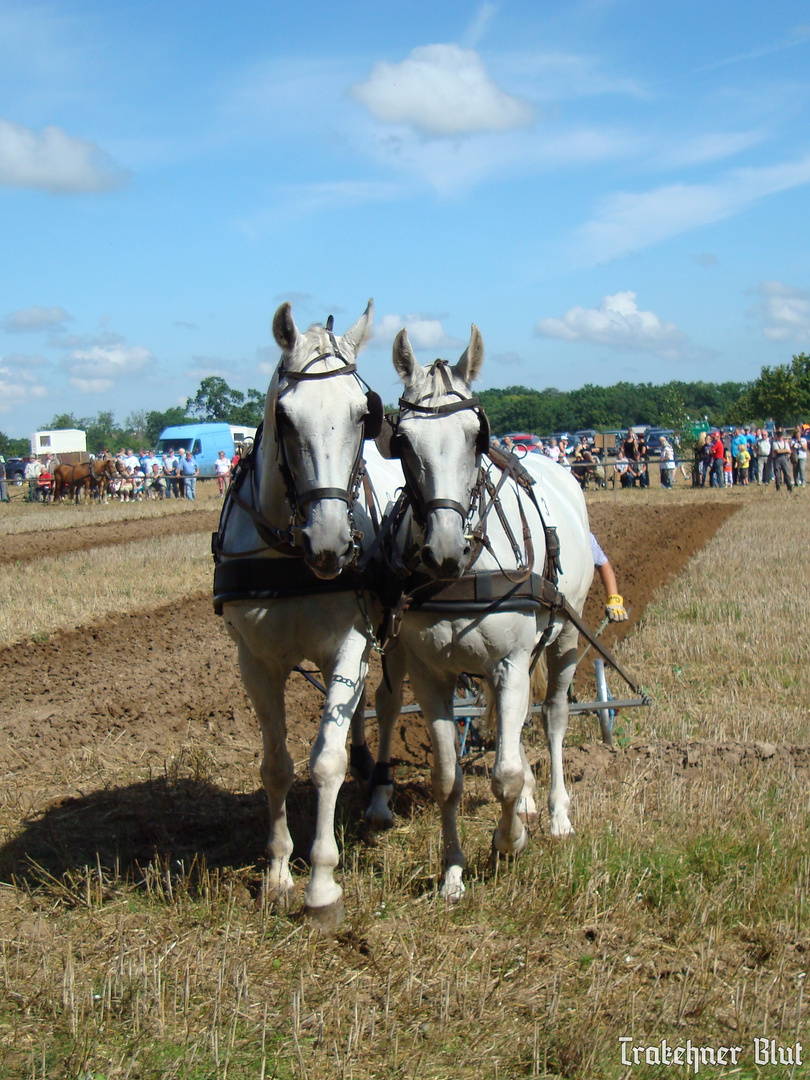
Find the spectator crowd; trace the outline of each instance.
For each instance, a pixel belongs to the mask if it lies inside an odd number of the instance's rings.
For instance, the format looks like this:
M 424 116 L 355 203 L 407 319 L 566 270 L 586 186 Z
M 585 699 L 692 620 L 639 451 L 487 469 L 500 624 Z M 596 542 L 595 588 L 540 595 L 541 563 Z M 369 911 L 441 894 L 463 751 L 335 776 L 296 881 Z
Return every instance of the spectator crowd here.
M 145 499 L 184 498 L 195 501 L 199 466 L 191 451 L 168 449 L 160 458 L 151 450 L 135 451 L 123 448 L 113 455 L 105 446 L 99 457 L 114 461 L 116 476 L 103 480 L 110 495 L 121 501 L 141 501 Z M 33 502 L 51 502 L 54 496 L 54 468 L 60 464 L 57 458 L 39 459 L 31 454 L 26 460 L 24 478 L 28 485 L 27 500 Z M 222 449 L 215 463 L 215 474 L 218 484 L 220 497 L 224 497 L 241 454 L 239 449 L 230 459 Z M 4 459 L 0 456 L 0 501 L 10 502 Z
M 616 447 L 615 460 L 609 465 L 593 445 L 581 444 L 571 449 L 565 436 L 551 438 L 534 449 L 573 473 L 584 487 L 590 478 L 602 484 L 611 479 L 623 488 L 648 487 L 656 465 L 661 488 L 673 489 L 678 472 L 695 487 L 729 488 L 738 485 L 774 485 L 778 492 L 783 485 L 788 492 L 806 485 L 806 467 L 810 427 L 801 424 L 791 431 L 743 426 L 728 431 L 714 430 L 698 435 L 692 462 L 679 457 L 678 447 L 666 436 L 660 435 L 657 440 L 657 461 L 653 461 L 644 435 L 630 430 Z M 502 449 L 527 451 L 528 446 L 516 444 L 507 436 L 502 442 Z

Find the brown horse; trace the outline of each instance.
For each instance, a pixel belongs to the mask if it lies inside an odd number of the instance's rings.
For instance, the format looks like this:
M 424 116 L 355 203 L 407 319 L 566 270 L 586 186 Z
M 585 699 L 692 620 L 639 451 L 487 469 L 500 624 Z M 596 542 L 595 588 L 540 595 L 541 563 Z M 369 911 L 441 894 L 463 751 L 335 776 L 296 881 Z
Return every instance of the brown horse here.
M 66 491 L 68 496 L 78 502 L 79 492 L 84 491 L 86 497 L 97 492 L 101 498 L 106 498 L 108 480 L 116 476 L 116 470 L 113 461 L 108 459 L 97 459 L 92 461 L 80 463 L 76 465 L 60 464 L 53 469 L 54 501 L 61 501 Z

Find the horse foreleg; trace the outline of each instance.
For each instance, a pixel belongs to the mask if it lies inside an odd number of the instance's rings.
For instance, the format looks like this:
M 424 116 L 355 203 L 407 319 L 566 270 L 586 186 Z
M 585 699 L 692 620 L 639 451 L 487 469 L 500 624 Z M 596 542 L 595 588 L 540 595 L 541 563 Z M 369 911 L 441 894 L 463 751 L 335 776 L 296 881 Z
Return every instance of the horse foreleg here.
M 385 655 L 382 678 L 375 695 L 375 704 L 379 735 L 379 744 L 376 764 L 371 778 L 366 819 L 370 827 L 378 829 L 390 828 L 393 824 L 391 801 L 393 797 L 393 778 L 391 772 L 391 748 L 394 726 L 402 708 L 402 687 L 405 675 L 405 649 L 400 643 L 396 643 Z
M 312 872 L 306 892 L 305 905 L 309 917 L 327 930 L 339 924 L 343 916 L 342 889 L 333 876 L 339 861 L 339 852 L 335 836 L 334 819 L 337 797 L 345 776 L 348 759 L 346 746 L 348 730 L 362 694 L 367 670 L 368 641 L 364 632 L 356 626 L 347 636 L 333 662 L 323 667 L 328 689 L 320 728 L 310 755 L 310 774 L 318 795 L 315 837 L 310 854 Z
M 548 799 L 551 835 L 557 837 L 571 835 L 574 830 L 569 818 L 570 799 L 564 783 L 562 748 L 568 721 L 568 692 L 576 667 L 577 630 L 573 624 L 568 622 L 554 643 L 546 649 L 548 664 L 548 686 L 543 717 L 550 757 L 550 789 Z
M 493 677 L 493 686 L 497 710 L 497 735 L 496 758 L 491 777 L 492 791 L 501 804 L 501 815 L 493 836 L 493 849 L 501 854 L 513 856 L 519 854 L 527 845 L 528 835 L 518 811 L 524 801 L 524 789 L 527 784 L 526 771 L 531 775 L 521 740 L 522 728 L 528 711 L 530 696 L 529 656 L 523 652 L 506 658 L 497 665 Z
M 533 771 L 526 755 L 524 746 L 521 740 L 520 753 L 523 772 L 523 784 L 517 805 L 517 813 L 526 826 L 534 826 L 538 823 L 539 817 L 535 796 L 537 784 Z
M 422 711 L 429 723 L 433 750 L 432 778 L 433 790 L 441 818 L 442 830 L 444 877 L 439 893 L 444 900 L 459 901 L 466 892 L 462 877 L 466 861 L 461 849 L 457 824 L 457 813 L 462 794 L 463 776 L 458 760 L 457 737 L 454 708 L 455 675 L 440 680 L 413 661 L 410 670 L 411 682 Z
M 363 687 L 351 724 L 350 773 L 355 779 L 367 784 L 372 778 L 375 762 L 366 742 L 365 725 L 366 694 L 365 687 Z
M 271 899 L 284 901 L 294 884 L 289 868 L 289 862 L 293 849 L 293 843 L 288 826 L 286 810 L 286 799 L 294 778 L 294 765 L 286 745 L 286 726 L 284 696 L 285 677 L 259 661 L 240 640 L 238 654 L 240 670 L 245 688 L 250 697 L 260 723 L 263 745 L 263 756 L 260 771 L 268 801 L 270 824 L 268 847 L 270 862 L 268 877 L 268 890 Z

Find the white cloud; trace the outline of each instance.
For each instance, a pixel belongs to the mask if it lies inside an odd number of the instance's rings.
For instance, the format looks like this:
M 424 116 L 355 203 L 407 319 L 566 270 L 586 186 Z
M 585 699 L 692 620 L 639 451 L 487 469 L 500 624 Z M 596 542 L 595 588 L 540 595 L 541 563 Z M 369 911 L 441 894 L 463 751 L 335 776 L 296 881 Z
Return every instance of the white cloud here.
M 763 299 L 757 310 L 762 320 L 764 336 L 769 340 L 803 342 L 810 340 L 810 292 L 792 287 L 778 281 L 767 281 L 760 284 L 759 291 Z
M 83 392 L 92 393 L 102 393 L 108 391 L 117 383 L 128 377 L 151 367 L 154 361 L 154 356 L 148 349 L 141 347 L 130 347 L 122 345 L 111 345 L 107 346 L 97 346 L 84 350 L 75 350 L 62 362 L 69 372 L 71 385 Z
M 375 65 L 367 81 L 352 88 L 354 98 L 364 104 L 376 119 L 385 123 L 408 125 L 425 134 L 436 136 L 452 136 L 489 131 L 503 131 L 532 125 L 534 112 L 530 103 L 507 94 L 491 79 L 479 54 L 453 43 L 422 46 L 413 50 L 407 59 L 397 64 L 380 62 Z
M 116 189 L 126 182 L 127 177 L 98 146 L 79 137 L 69 135 L 59 127 L 49 126 L 37 132 L 0 117 L 0 185 L 42 190 L 55 194 L 101 193 Z
M 46 307 L 33 306 L 28 308 L 15 310 L 7 315 L 3 320 L 3 326 L 6 331 L 13 332 L 32 332 L 44 330 L 63 330 L 63 324 L 72 318 L 63 307 Z
M 587 55 L 558 52 L 544 52 L 533 50 L 526 50 L 503 55 L 500 59 L 500 67 L 509 71 L 513 84 L 525 88 L 524 92 L 530 94 L 532 99 L 551 105 L 566 101 L 611 95 L 645 98 L 649 93 L 639 82 L 623 76 L 618 77 L 602 72 L 600 61 Z
M 444 348 L 460 348 L 464 343 L 448 335 L 442 326 L 440 319 L 411 314 L 404 317 L 396 314 L 385 314 L 375 325 L 371 346 L 375 348 L 390 347 L 396 335 L 403 327 L 407 328 L 409 339 L 414 349 L 435 351 Z
M 48 360 L 43 356 L 39 354 L 32 354 L 14 353 L 12 354 L 6 354 L 0 361 L 5 368 L 17 368 L 29 370 L 33 368 L 38 368 L 49 366 Z
M 676 139 L 668 138 L 665 147 L 659 154 L 655 161 L 656 165 L 665 169 L 690 167 L 722 160 L 735 155 L 761 142 L 764 136 L 761 132 L 750 131 L 737 133 L 719 132 L 709 133 L 685 139 Z
M 695 185 L 676 184 L 645 193 L 617 193 L 606 199 L 597 215 L 579 230 L 575 242 L 575 256 L 586 263 L 606 261 L 643 248 L 662 240 L 736 215 L 760 199 L 810 182 L 810 154 L 798 161 L 764 167 L 741 169 L 729 173 L 716 183 Z
M 597 308 L 586 309 L 578 306 L 571 309 L 560 318 L 543 318 L 535 326 L 537 335 L 572 342 L 584 342 L 617 348 L 672 353 L 684 340 L 684 336 L 672 322 L 663 322 L 653 311 L 639 311 L 636 302 L 636 292 L 627 291 L 604 297 Z
M 0 413 L 10 413 L 29 402 L 47 397 L 48 388 L 40 382 L 34 374 L 16 366 L 12 371 L 11 358 L 0 359 Z
M 464 42 L 469 48 L 474 48 L 484 36 L 490 24 L 498 13 L 498 3 L 484 2 L 478 5 L 472 20 L 464 35 Z

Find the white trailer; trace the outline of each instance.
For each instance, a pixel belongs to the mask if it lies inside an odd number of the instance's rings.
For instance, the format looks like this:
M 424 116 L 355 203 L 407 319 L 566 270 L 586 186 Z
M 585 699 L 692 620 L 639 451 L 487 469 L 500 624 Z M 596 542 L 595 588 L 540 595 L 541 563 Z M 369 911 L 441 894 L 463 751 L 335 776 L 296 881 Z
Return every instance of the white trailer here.
M 60 429 L 56 430 L 35 432 L 31 437 L 31 453 L 38 457 L 47 457 L 54 456 L 66 461 L 75 457 L 75 461 L 87 459 L 86 439 L 86 432 L 76 429 Z

